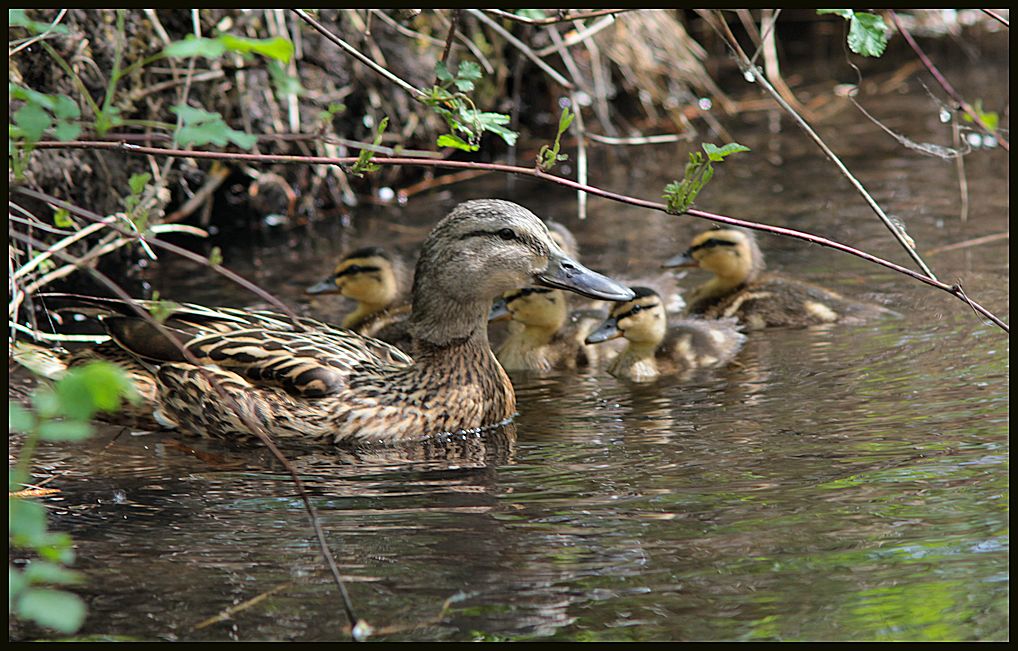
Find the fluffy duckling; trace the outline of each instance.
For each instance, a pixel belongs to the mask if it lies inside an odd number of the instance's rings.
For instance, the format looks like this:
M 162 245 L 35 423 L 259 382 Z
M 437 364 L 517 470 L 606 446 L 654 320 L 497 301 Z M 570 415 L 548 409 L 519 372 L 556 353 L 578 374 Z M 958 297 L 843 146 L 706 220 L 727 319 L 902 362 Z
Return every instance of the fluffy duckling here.
M 685 319 L 669 324 L 661 297 L 654 290 L 644 287 L 631 287 L 636 297 L 629 302 L 615 304 L 608 319 L 586 338 L 588 345 L 622 337 L 626 338 L 627 346 L 609 365 L 608 370 L 612 375 L 639 382 L 653 380 L 664 374 L 682 374 L 693 369 L 720 366 L 729 362 L 741 348 L 746 338 L 738 329 L 737 323 L 732 319 L 719 320 Z
M 173 330 L 173 336 L 198 362 L 188 359 L 147 321 L 131 316 L 108 316 L 102 321 L 115 342 L 150 370 L 156 385 L 155 408 L 160 422 L 206 436 L 257 441 L 248 421 L 252 419 L 276 438 L 313 442 L 352 443 L 395 443 L 443 433 L 491 429 L 512 418 L 516 410 L 513 386 L 490 350 L 487 337 L 487 316 L 493 299 L 511 288 L 532 284 L 573 291 L 602 300 L 630 300 L 634 294 L 621 284 L 588 269 L 564 255 L 552 239 L 546 226 L 527 209 L 505 200 L 478 200 L 462 203 L 436 225 L 422 247 L 412 290 L 413 309 L 407 326 L 413 338 L 413 359 L 385 343 L 306 318 L 293 320 L 281 315 L 205 308 L 206 317 L 187 320 L 193 331 Z M 210 378 L 230 397 L 222 400 Z M 242 420 L 234 410 L 234 404 L 248 417 Z
M 504 341 L 497 349 L 496 358 L 507 371 L 527 370 L 542 371 L 564 368 L 573 369 L 596 364 L 598 349 L 584 345 L 583 339 L 600 320 L 599 313 L 589 310 L 576 310 L 570 313 L 564 291 L 542 287 L 528 287 L 504 293 L 494 304 L 489 315 L 490 322 L 510 318 L 509 332 Z
M 876 317 L 895 314 L 890 310 L 876 305 L 854 302 L 830 290 L 773 274 L 764 273 L 764 257 L 751 232 L 733 228 L 722 228 L 701 233 L 695 237 L 687 251 L 663 263 L 665 268 L 698 267 L 712 272 L 715 276 L 691 292 L 687 313 L 712 318 L 736 317 L 748 331 L 779 326 L 801 326 L 838 322 L 857 324 Z
M 356 308 L 342 319 L 342 326 L 364 335 L 377 337 L 379 332 L 406 318 L 410 311 L 410 304 L 406 297 L 406 274 L 398 260 L 380 247 L 365 247 L 346 254 L 337 265 L 334 272 L 327 278 L 305 290 L 310 295 L 340 294 L 356 301 Z

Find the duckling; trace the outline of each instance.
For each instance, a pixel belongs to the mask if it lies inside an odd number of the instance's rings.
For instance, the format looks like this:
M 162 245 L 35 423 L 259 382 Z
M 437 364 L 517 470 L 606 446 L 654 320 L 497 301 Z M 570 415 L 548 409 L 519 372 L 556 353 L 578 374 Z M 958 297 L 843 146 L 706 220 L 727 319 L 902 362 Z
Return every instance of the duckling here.
M 410 303 L 405 298 L 406 275 L 398 259 L 379 247 L 365 247 L 346 254 L 337 265 L 333 274 L 320 282 L 305 289 L 306 293 L 313 295 L 340 294 L 356 301 L 357 307 L 342 319 L 342 326 L 364 335 L 375 337 L 396 345 L 408 343 L 405 322 L 410 312 Z
M 600 320 L 599 313 L 591 310 L 577 310 L 569 312 L 564 291 L 538 287 L 528 287 L 504 293 L 493 305 L 488 320 L 510 319 L 509 333 L 495 355 L 506 371 L 524 370 L 545 371 L 561 368 L 573 369 L 597 364 L 599 350 L 584 344 L 583 339 Z
M 735 320 L 682 319 L 669 325 L 661 297 L 654 290 L 644 287 L 631 287 L 636 296 L 633 300 L 615 305 L 608 318 L 585 339 L 588 344 L 600 343 L 619 337 L 626 338 L 627 346 L 609 365 L 608 370 L 614 376 L 641 382 L 653 380 L 664 374 L 682 374 L 697 368 L 722 366 L 730 361 L 741 348 L 746 338 L 739 330 Z
M 486 326 L 491 300 L 507 290 L 532 283 L 604 300 L 630 300 L 634 292 L 611 279 L 591 271 L 566 256 L 553 241 L 546 226 L 527 209 L 506 200 L 475 200 L 461 204 L 435 226 L 424 244 L 416 268 L 408 328 L 413 340 L 413 358 L 380 341 L 307 318 L 292 319 L 268 313 L 252 315 L 208 308 L 206 318 L 186 321 L 195 332 L 174 329 L 172 335 L 198 362 L 189 360 L 148 321 L 128 316 L 107 316 L 102 320 L 113 341 L 148 368 L 157 386 L 156 415 L 164 424 L 208 436 L 232 439 L 255 439 L 247 420 L 253 420 L 278 440 L 343 443 L 396 443 L 444 433 L 490 429 L 510 420 L 516 411 L 514 388 L 488 346 Z M 222 400 L 211 382 L 212 377 L 230 399 Z M 235 405 L 248 417 L 242 420 L 234 411 Z
M 749 331 L 778 326 L 804 326 L 836 322 L 857 324 L 876 317 L 896 314 L 891 310 L 875 305 L 855 302 L 827 289 L 777 275 L 764 273 L 764 257 L 752 233 L 737 228 L 724 228 L 699 233 L 685 252 L 666 261 L 662 266 L 667 268 L 697 267 L 713 272 L 715 276 L 695 289 L 690 297 L 687 313 L 712 318 L 737 317 Z

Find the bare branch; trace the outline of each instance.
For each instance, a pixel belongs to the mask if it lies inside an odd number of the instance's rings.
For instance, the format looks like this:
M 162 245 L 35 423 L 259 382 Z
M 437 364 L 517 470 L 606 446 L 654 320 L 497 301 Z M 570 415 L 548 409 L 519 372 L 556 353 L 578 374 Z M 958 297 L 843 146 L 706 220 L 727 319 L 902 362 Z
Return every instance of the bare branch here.
M 353 157 L 339 158 L 315 156 L 270 155 L 166 149 L 103 141 L 41 141 L 35 144 L 37 149 L 96 149 L 117 150 L 138 155 L 173 156 L 187 156 L 199 159 L 240 160 L 251 162 L 293 164 L 353 165 L 357 159 Z M 627 196 L 546 173 L 536 168 L 527 168 L 502 164 L 414 158 L 392 158 L 374 157 L 373 163 L 388 166 L 411 165 L 442 168 L 484 170 L 527 176 L 623 203 L 671 214 L 665 204 Z M 960 298 L 960 293 L 953 287 L 933 278 L 852 247 L 806 232 L 739 219 L 690 208 L 684 214 L 716 222 L 799 239 L 844 252 L 903 274 Z M 980 313 L 1006 332 L 1009 325 L 974 301 L 972 303 Z M 17 189 L 16 191 L 36 197 L 62 207 L 69 205 L 31 190 Z M 173 246 L 156 240 L 152 243 L 167 248 Z M 176 246 L 185 255 L 202 258 Z M 220 267 L 215 267 L 221 273 L 228 273 Z M 89 212 L 95 220 L 102 218 Z M 272 304 L 280 304 L 273 297 Z M 82 209 L 74 207 L 79 214 Z

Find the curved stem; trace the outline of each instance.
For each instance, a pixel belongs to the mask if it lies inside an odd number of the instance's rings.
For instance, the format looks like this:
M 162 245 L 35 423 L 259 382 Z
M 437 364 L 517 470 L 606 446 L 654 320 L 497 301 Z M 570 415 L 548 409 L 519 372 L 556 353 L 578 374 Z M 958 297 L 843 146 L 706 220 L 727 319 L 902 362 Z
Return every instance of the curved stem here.
M 930 277 L 847 245 L 806 232 L 729 217 L 696 209 L 688 209 L 684 214 L 716 222 L 799 239 L 841 251 L 906 275 L 948 293 L 965 302 L 1006 332 L 1010 329 L 1005 322 L 982 306 L 967 297 L 958 285 L 949 285 Z M 233 160 L 264 163 L 299 164 L 352 165 L 358 160 L 354 157 L 339 158 L 335 157 L 249 154 L 172 149 L 142 146 L 119 142 L 101 141 L 73 141 L 69 142 L 41 141 L 35 144 L 37 149 L 52 149 L 56 148 L 117 150 L 137 155 L 180 156 L 211 160 Z M 671 214 L 665 204 L 627 196 L 546 173 L 536 168 L 527 168 L 502 164 L 400 157 L 384 158 L 375 156 L 371 161 L 380 165 L 394 166 L 411 165 L 440 168 L 485 170 L 531 177 L 619 202 Z M 65 207 L 70 204 L 53 201 L 34 191 L 20 188 L 16 191 Z

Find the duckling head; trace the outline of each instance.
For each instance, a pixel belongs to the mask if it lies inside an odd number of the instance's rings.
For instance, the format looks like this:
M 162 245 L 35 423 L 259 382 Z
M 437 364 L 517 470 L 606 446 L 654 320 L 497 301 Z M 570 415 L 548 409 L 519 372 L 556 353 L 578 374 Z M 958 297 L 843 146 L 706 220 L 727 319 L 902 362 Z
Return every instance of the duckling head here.
M 566 255 L 574 260 L 579 260 L 579 249 L 577 241 L 573 233 L 564 225 L 558 222 L 551 220 L 544 220 L 547 227 L 552 238 L 555 242 Z
M 652 348 L 657 346 L 664 338 L 667 328 L 667 319 L 662 299 L 654 290 L 644 287 L 631 287 L 636 297 L 629 301 L 617 304 L 612 310 L 609 317 L 584 340 L 588 344 L 599 343 L 620 337 L 624 337 L 634 345 Z
M 549 330 L 554 332 L 563 326 L 568 316 L 565 296 L 562 291 L 539 287 L 528 287 L 506 292 L 493 305 L 489 315 L 489 321 L 507 318 L 530 327 Z
M 342 258 L 331 275 L 322 281 L 306 289 L 307 294 L 340 294 L 363 303 L 379 305 L 388 305 L 397 299 L 399 291 L 398 284 L 392 260 L 384 250 L 378 247 L 366 247 L 349 253 Z
M 410 329 L 415 338 L 442 345 L 458 339 L 471 337 L 477 331 L 486 332 L 485 326 L 492 299 L 512 289 L 533 285 L 572 291 L 595 299 L 616 301 L 632 299 L 633 293 L 620 283 L 586 268 L 566 255 L 554 241 L 546 225 L 530 211 L 512 202 L 500 200 L 475 200 L 462 203 L 437 224 L 423 245 L 417 264 L 413 289 L 413 306 Z
M 697 267 L 710 271 L 728 283 L 740 284 L 751 280 L 764 269 L 764 259 L 754 237 L 750 231 L 732 228 L 724 228 L 705 231 L 694 237 L 689 248 L 684 252 L 666 261 L 662 266 L 666 268 Z

